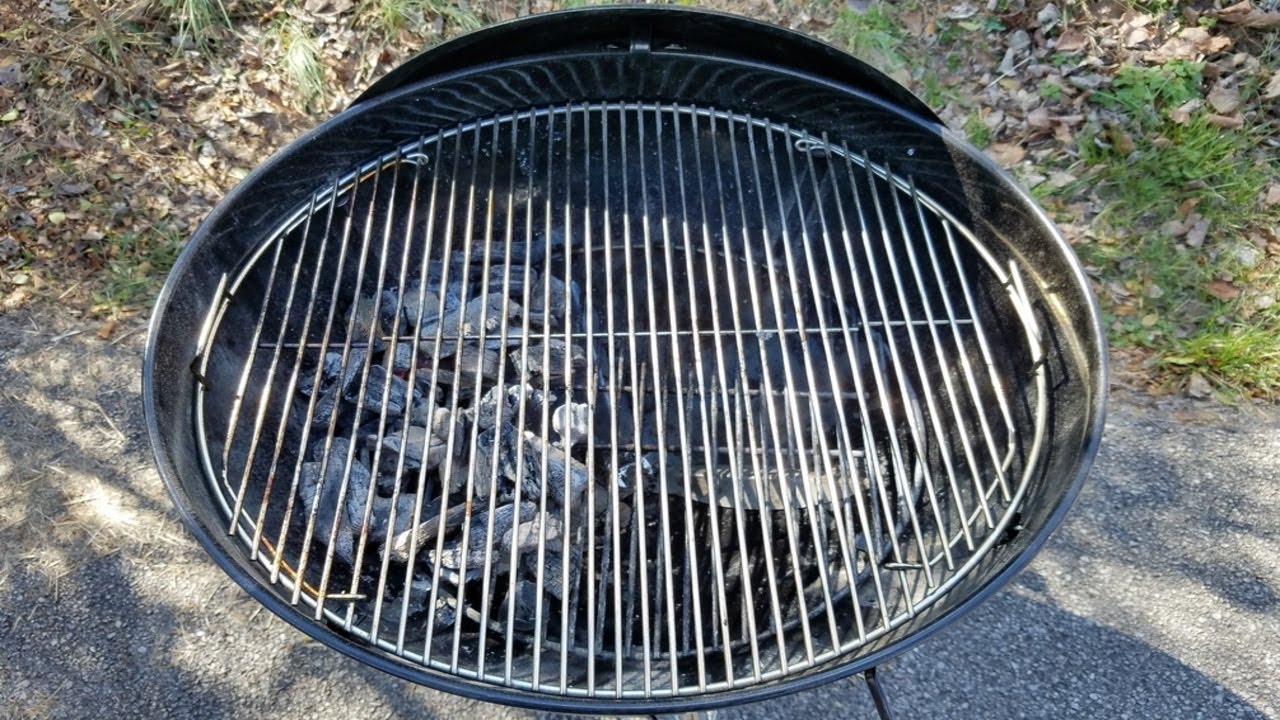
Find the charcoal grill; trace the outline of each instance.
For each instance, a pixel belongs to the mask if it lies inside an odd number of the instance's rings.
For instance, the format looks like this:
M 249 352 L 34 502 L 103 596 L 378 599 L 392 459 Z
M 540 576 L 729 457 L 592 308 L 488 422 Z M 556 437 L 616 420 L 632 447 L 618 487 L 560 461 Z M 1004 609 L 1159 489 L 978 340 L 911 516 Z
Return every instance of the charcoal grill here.
M 952 621 L 1015 575 L 1058 524 L 1082 482 L 1099 440 L 1105 392 L 1105 349 L 1094 302 L 1074 255 L 1026 194 L 905 91 L 862 63 L 799 35 L 731 16 L 673 9 L 622 8 L 553 13 L 486 29 L 427 53 L 383 78 L 353 105 L 261 165 L 211 213 L 176 264 L 154 312 L 143 377 L 147 417 L 158 464 L 183 519 L 215 560 L 258 600 L 304 632 L 362 661 L 421 684 L 497 702 L 570 711 L 667 713 L 757 700 L 871 669 Z

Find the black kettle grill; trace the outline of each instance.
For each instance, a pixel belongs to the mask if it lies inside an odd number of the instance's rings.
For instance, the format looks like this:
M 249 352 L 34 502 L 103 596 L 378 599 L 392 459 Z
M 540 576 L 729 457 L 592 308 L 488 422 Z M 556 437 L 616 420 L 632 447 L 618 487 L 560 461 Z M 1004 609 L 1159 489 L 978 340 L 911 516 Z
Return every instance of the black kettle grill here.
M 622 7 L 549 13 L 491 27 L 430 50 L 384 77 L 352 105 L 264 162 L 212 211 L 176 264 L 154 311 L 143 374 L 148 425 L 158 465 L 184 521 L 219 565 L 271 611 L 334 649 L 413 682 L 490 701 L 573 712 L 683 712 L 763 699 L 871 669 L 959 617 L 1014 576 L 1048 538 L 1080 488 L 1099 441 L 1106 390 L 1105 345 L 1089 286 L 1072 252 L 1027 194 L 906 91 L 863 63 L 804 36 L 737 17 L 669 8 Z

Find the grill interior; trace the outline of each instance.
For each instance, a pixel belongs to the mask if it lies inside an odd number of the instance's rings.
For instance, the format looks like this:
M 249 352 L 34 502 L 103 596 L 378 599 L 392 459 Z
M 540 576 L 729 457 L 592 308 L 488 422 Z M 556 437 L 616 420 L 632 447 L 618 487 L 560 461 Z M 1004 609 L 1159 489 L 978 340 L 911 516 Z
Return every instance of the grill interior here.
M 496 685 L 580 697 L 668 697 L 731 689 L 796 675 L 867 648 L 935 604 L 1021 529 L 1020 505 L 1043 457 L 1048 419 L 1045 341 L 1021 272 L 896 169 L 823 134 L 703 106 L 589 102 L 493 115 L 418 137 L 319 186 L 220 283 L 196 348 L 196 444 L 224 528 L 290 601 L 350 639 L 408 663 Z

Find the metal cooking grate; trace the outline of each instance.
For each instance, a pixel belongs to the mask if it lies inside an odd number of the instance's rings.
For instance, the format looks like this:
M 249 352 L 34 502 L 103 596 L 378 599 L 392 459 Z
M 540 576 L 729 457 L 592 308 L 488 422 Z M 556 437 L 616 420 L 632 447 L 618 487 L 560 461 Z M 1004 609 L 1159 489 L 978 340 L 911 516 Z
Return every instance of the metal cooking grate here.
M 652 104 L 582 104 L 488 118 L 423 137 L 321 188 L 224 282 L 200 341 L 196 421 L 203 462 L 228 524 L 269 577 L 336 630 L 411 663 L 496 684 L 576 696 L 640 697 L 714 691 L 780 678 L 859 651 L 936 601 L 1017 528 L 1016 511 L 1045 439 L 1046 389 L 1040 332 L 1016 265 L 999 266 L 970 231 L 886 165 L 827 137 L 716 109 Z M 210 360 L 226 354 L 237 374 L 210 377 Z

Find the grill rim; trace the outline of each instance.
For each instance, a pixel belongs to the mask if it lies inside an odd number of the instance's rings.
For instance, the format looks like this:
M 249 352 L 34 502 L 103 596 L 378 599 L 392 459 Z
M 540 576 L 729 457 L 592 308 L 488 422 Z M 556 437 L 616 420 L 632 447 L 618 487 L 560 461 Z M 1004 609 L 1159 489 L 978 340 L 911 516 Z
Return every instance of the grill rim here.
M 571 8 L 501 21 L 425 50 L 379 78 L 353 101 L 349 108 L 449 72 L 454 68 L 503 62 L 515 55 L 563 54 L 598 48 L 600 43 L 621 37 L 631 42 L 677 44 L 696 53 L 784 66 L 791 70 L 851 86 L 861 93 L 908 111 L 931 123 L 943 124 L 933 109 L 877 68 L 829 44 L 800 32 L 714 9 L 635 5 Z M 575 37 L 566 37 L 561 31 L 565 23 L 575 23 Z
M 1091 293 L 1082 265 L 1045 212 L 998 165 L 949 130 L 856 89 L 840 85 L 841 89 L 921 124 L 948 147 L 957 150 L 1006 201 L 1016 204 L 1036 233 L 1056 251 L 1087 304 L 1087 318 L 1060 319 L 1060 326 L 1078 327 L 1086 320 L 1093 333 L 1067 332 L 1083 369 L 1092 375 L 1087 384 L 1082 381 L 1085 408 L 1081 409 L 1083 446 L 1071 449 L 1077 460 L 1077 472 L 1029 541 L 1013 554 L 998 558 L 1002 566 L 982 585 L 911 632 L 867 654 L 827 667 L 818 666 L 802 674 L 760 684 L 700 695 L 682 695 L 649 699 L 562 696 L 494 685 L 402 662 L 344 636 L 303 614 L 259 580 L 259 566 L 229 550 L 225 528 L 210 527 L 196 514 L 171 452 L 181 441 L 161 428 L 157 378 L 160 363 L 173 363 L 174 357 L 161 358 L 161 338 L 168 315 L 183 306 L 211 304 L 211 298 L 191 297 L 181 283 L 209 241 L 212 230 L 252 188 L 254 181 L 286 160 L 291 148 L 325 132 L 348 113 L 332 117 L 265 161 L 212 211 L 180 255 L 158 297 L 150 322 L 142 371 L 144 409 L 149 439 L 159 472 L 180 517 L 208 555 L 253 598 L 299 630 L 347 656 L 410 682 L 480 700 L 541 710 L 634 713 L 687 711 L 769 699 L 811 688 L 866 670 L 910 649 L 969 612 L 1024 569 L 1062 521 L 1082 487 L 1101 441 L 1108 385 L 1107 348 L 1096 297 Z M 361 105 L 361 109 L 411 93 L 446 78 L 442 76 L 395 90 Z M 202 333 L 197 343 L 182 351 L 198 356 L 206 339 Z M 807 78 L 823 84 L 834 84 L 830 78 Z M 197 317 L 206 315 L 210 307 L 196 307 Z M 188 358 L 184 357 L 175 364 L 185 372 Z M 779 71 L 805 76 L 788 66 Z M 239 267 L 232 266 L 226 275 L 233 275 Z M 456 75 L 477 69 L 463 68 Z

